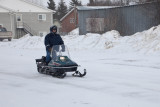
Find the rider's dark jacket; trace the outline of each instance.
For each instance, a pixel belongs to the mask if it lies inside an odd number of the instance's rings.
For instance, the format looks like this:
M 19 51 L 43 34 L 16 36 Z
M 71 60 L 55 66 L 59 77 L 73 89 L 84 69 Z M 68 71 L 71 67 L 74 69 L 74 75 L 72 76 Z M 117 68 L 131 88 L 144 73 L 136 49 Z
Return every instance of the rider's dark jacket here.
M 52 48 L 52 46 L 56 45 L 60 45 L 64 44 L 64 42 L 60 36 L 59 34 L 53 33 L 52 32 L 46 35 L 44 43 L 45 43 L 46 49 L 51 48 Z

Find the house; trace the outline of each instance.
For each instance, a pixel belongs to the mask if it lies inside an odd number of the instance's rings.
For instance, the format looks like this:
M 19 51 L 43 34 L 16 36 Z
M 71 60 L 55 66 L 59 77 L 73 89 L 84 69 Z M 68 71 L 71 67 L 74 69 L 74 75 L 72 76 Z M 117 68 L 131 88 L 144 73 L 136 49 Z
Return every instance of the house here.
M 78 15 L 78 23 L 79 31 L 80 35 L 83 35 L 87 33 L 104 33 L 111 30 L 115 30 L 119 31 L 121 35 L 125 36 L 127 35 L 131 35 L 137 32 L 140 32 L 148 29 L 154 26 L 156 26 L 160 24 L 160 14 L 159 16 L 160 10 L 160 2 L 149 2 L 151 3 L 147 3 L 136 5 L 126 6 L 122 7 L 108 6 L 103 7 L 99 6 L 83 6 L 77 7 Z
M 78 17 L 77 10 L 78 9 L 74 8 L 69 12 L 65 15 L 65 16 L 60 19 L 61 25 L 61 30 L 60 31 L 62 35 L 68 34 L 70 32 L 74 29 L 78 27 Z
M 8 31 L 12 31 L 14 38 L 19 38 L 23 36 L 28 33 L 31 35 L 35 35 L 40 36 L 46 35 L 49 31 L 50 26 L 54 25 L 53 24 L 53 15 L 54 11 L 51 10 L 34 4 L 33 3 L 22 0 L 1 0 L 0 7 L 0 25 L 1 25 L 7 29 Z

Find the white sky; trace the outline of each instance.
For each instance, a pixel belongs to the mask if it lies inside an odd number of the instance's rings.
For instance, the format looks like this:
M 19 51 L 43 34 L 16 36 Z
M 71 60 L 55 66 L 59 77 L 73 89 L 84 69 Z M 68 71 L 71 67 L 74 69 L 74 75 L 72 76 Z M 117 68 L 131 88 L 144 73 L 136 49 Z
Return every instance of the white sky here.
M 81 0 L 82 4 L 85 5 L 90 1 L 88 0 Z M 45 6 L 46 4 L 47 6 L 47 2 L 50 0 L 42 0 Z M 65 1 L 68 6 L 70 4 L 68 3 L 72 0 L 63 0 Z M 56 4 L 57 6 L 60 1 L 61 0 L 59 0 L 54 0 Z

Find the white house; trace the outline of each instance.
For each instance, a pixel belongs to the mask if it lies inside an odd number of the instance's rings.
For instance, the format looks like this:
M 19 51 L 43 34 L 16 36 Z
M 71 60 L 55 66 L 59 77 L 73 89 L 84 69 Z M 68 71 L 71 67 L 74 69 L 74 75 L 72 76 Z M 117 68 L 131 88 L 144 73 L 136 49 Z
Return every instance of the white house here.
M 19 38 L 28 33 L 31 35 L 36 35 L 41 36 L 46 35 L 49 31 L 50 26 L 54 25 L 53 24 L 53 15 L 54 11 L 41 6 L 39 6 L 30 2 L 28 2 L 24 0 L 0 0 L 0 25 L 1 25 L 7 29 L 8 31 L 12 31 L 14 38 Z

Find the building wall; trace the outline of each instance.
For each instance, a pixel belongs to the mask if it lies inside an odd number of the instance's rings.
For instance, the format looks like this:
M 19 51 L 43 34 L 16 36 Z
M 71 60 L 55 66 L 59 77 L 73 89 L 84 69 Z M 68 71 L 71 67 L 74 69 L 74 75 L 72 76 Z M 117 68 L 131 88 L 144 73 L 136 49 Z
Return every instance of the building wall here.
M 4 25 L 2 26 L 4 27 L 8 30 L 6 31 L 12 31 L 13 38 L 15 38 L 15 34 L 14 21 L 14 16 L 13 12 L 12 14 L 8 12 L 0 12 L 0 24 Z
M 79 25 L 79 31 L 81 35 L 91 32 L 102 33 L 107 32 L 105 31 L 115 30 L 119 31 L 121 35 L 125 36 L 126 35 L 131 35 L 137 32 L 142 32 L 140 31 L 146 30 L 153 26 L 158 26 L 156 25 L 160 24 L 160 16 L 157 11 L 159 11 L 160 10 L 160 5 L 157 3 L 149 3 L 145 4 L 129 6 L 107 9 L 87 10 L 78 10 Z M 86 25 L 90 22 L 87 22 L 88 20 L 92 20 L 93 24 L 92 22 L 91 24 L 93 27 L 92 31 L 88 31 L 88 26 Z M 98 27 L 102 24 L 103 31 L 96 31 L 96 29 L 94 29 Z M 97 19 L 98 20 L 103 21 L 100 23 Z M 103 25 L 102 22 L 104 23 Z M 158 7 L 159 9 L 157 9 Z M 155 18 L 156 16 L 156 20 Z M 93 20 L 94 18 L 95 20 Z
M 60 32 L 63 34 L 66 34 L 70 32 L 74 29 L 77 28 L 78 23 L 78 19 L 77 10 L 72 11 L 67 17 L 64 17 L 66 18 L 62 20 L 61 24 L 61 28 Z M 71 18 L 75 20 L 74 21 L 73 23 L 71 22 L 70 21 Z
M 52 13 L 40 13 L 30 12 L 26 12 L 24 13 L 15 13 L 18 14 L 22 14 L 22 23 L 23 21 L 25 25 L 31 28 L 31 33 L 32 31 L 33 35 L 35 35 L 39 36 L 39 32 L 44 32 L 48 33 L 51 31 L 49 30 L 50 28 L 53 24 L 53 20 Z M 38 14 L 46 14 L 46 20 L 38 20 Z M 17 26 L 17 25 L 18 24 L 14 25 Z
M 25 33 L 23 33 L 25 32 L 21 33 L 21 35 L 18 35 L 19 30 L 20 31 L 22 32 L 22 29 L 17 29 L 17 27 L 16 14 L 22 14 L 22 23 L 25 23 L 26 27 L 27 25 L 29 29 L 30 28 L 34 36 L 35 35 L 39 36 L 39 33 L 42 32 L 46 32 L 46 34 L 50 32 L 50 26 L 54 25 L 53 24 L 53 20 L 52 13 L 32 13 L 34 12 L 30 13 L 28 12 L 22 13 L 14 13 L 10 14 L 9 12 L 4 13 L 6 12 L 1 13 L 3 12 L 0 12 L 0 24 L 2 24 L 4 28 L 5 27 L 8 31 L 12 31 L 13 37 L 14 38 L 18 38 L 22 37 Z M 38 19 L 38 14 L 46 14 L 46 19 L 45 21 L 39 20 Z
M 0 13 L 0 24 L 3 24 L 3 28 L 4 27 L 9 31 L 11 31 L 11 24 L 10 15 L 7 13 Z

